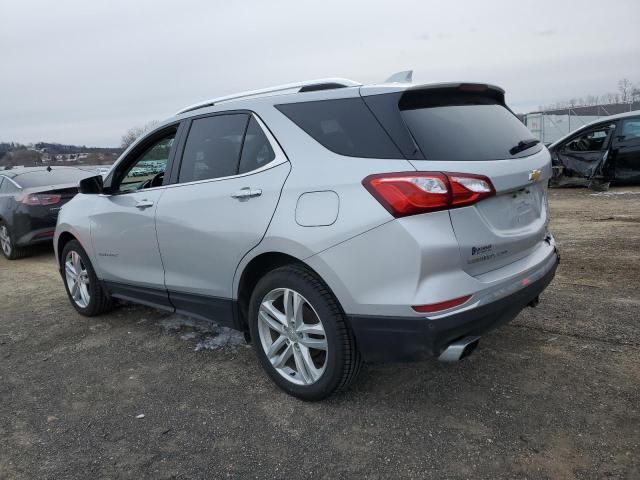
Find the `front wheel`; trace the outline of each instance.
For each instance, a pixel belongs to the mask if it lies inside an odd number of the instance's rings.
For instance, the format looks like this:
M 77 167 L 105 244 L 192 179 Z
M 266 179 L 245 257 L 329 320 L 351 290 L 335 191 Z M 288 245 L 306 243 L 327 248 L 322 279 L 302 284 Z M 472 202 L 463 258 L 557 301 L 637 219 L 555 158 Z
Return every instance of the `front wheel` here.
M 73 306 L 79 313 L 85 316 L 95 316 L 103 313 L 111 309 L 112 303 L 99 281 L 87 254 L 81 245 L 77 240 L 72 240 L 65 245 L 61 255 L 61 267 L 66 291 Z
M 352 334 L 345 321 L 344 315 L 332 294 L 322 282 L 306 268 L 299 266 L 286 266 L 272 271 L 259 281 L 252 294 L 249 309 L 249 325 L 255 349 L 263 367 L 275 383 L 288 393 L 304 400 L 321 400 L 346 387 L 356 378 L 362 362 Z

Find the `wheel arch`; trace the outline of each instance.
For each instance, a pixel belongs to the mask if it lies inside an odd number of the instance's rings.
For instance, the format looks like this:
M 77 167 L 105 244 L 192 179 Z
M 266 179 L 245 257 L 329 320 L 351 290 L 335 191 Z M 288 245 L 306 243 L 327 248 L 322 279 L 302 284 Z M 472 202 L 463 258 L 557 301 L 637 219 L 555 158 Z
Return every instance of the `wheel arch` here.
M 56 246 L 56 258 L 59 264 L 60 264 L 62 252 L 67 243 L 73 240 L 77 240 L 79 241 L 75 235 L 68 231 L 64 231 L 59 234 L 57 239 Z
M 252 292 L 259 280 L 272 270 L 288 265 L 300 265 L 309 271 L 320 281 L 326 286 L 333 295 L 342 310 L 342 306 L 340 300 L 333 289 L 331 285 L 326 282 L 322 274 L 312 267 L 305 261 L 293 255 L 279 251 L 265 251 L 256 255 L 247 262 L 242 269 L 238 277 L 238 281 L 236 289 L 237 320 L 241 329 L 248 334 L 248 318 L 247 311 Z

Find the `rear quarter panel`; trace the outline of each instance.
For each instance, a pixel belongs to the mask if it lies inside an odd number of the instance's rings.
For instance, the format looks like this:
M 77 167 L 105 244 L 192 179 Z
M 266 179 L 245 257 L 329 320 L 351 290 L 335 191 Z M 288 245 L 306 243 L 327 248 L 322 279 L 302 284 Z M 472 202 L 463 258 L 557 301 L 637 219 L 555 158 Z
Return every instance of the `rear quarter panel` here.
M 362 179 L 373 173 L 414 170 L 413 166 L 405 159 L 376 159 L 347 157 L 336 154 L 326 149 L 275 108 L 272 100 L 253 102 L 251 106 L 266 124 L 288 157 L 292 167 L 284 187 L 277 209 L 262 242 L 242 259 L 236 272 L 233 291 L 236 299 L 239 280 L 242 272 L 251 259 L 265 252 L 281 252 L 304 260 L 320 252 L 392 220 L 392 216 L 380 205 L 362 185 Z M 296 220 L 296 210 L 299 198 L 305 193 L 334 191 L 338 198 L 338 212 L 334 222 L 329 225 L 315 226 L 302 226 Z M 325 278 L 331 288 L 333 282 Z

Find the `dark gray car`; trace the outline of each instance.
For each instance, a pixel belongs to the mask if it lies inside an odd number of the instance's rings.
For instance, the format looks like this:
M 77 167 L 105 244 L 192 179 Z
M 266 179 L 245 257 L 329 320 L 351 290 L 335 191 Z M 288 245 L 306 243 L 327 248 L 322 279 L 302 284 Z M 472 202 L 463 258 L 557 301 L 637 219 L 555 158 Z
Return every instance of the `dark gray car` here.
M 596 189 L 607 188 L 611 182 L 621 184 L 640 183 L 640 110 L 610 116 L 588 124 L 553 143 L 549 148 L 551 154 L 554 173 L 551 184 L 559 185 L 587 185 Z
M 75 167 L 33 167 L 0 171 L 0 249 L 5 257 L 11 260 L 23 257 L 28 253 L 28 247 L 35 244 L 52 241 L 58 214 L 61 207 L 77 194 L 77 184 L 81 179 L 92 176 L 92 173 Z

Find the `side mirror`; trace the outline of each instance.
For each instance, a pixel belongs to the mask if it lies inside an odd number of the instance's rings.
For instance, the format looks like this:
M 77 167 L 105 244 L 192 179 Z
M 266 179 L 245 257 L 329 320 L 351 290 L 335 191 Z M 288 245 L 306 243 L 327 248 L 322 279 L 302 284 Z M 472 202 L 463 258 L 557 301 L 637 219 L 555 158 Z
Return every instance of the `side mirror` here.
M 78 189 L 79 193 L 86 194 L 98 194 L 103 193 L 103 178 L 100 174 L 96 176 L 90 177 L 83 179 L 79 182 Z

